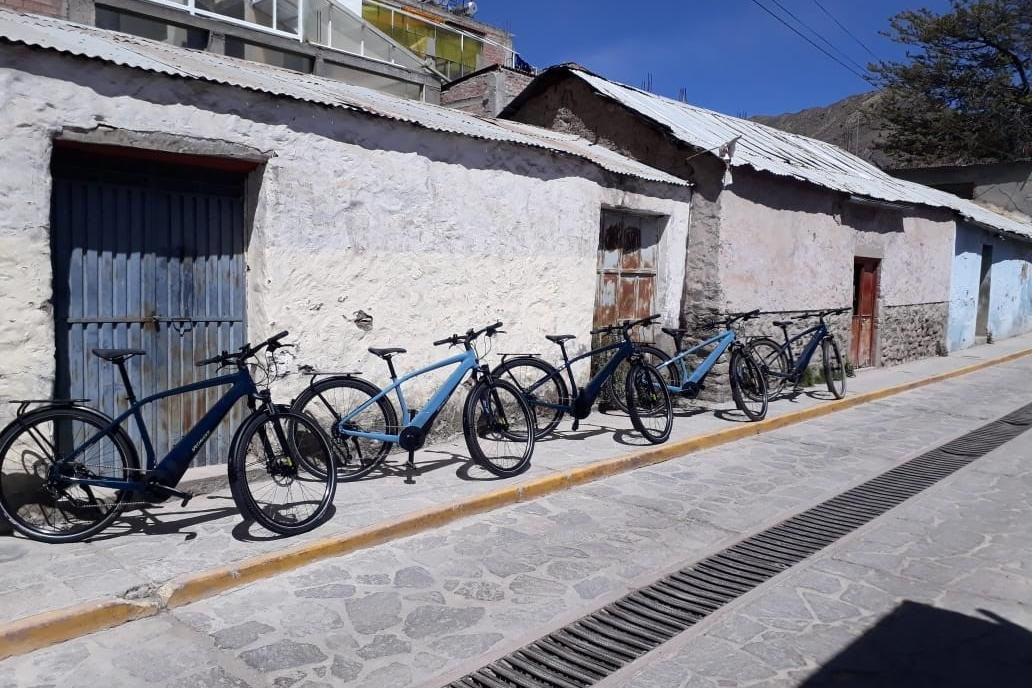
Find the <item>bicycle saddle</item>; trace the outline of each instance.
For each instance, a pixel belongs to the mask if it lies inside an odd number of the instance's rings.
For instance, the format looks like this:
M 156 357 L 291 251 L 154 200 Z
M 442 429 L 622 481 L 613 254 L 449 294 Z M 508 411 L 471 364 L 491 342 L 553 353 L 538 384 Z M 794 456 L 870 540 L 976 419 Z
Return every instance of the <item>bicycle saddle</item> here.
M 663 327 L 662 331 L 672 337 L 675 338 L 681 337 L 687 334 L 688 330 L 683 328 L 673 328 Z
M 785 328 L 790 327 L 793 323 L 790 321 L 774 321 L 772 324 L 777 327 L 781 328 Z
M 557 344 L 561 344 L 569 340 L 575 339 L 577 337 L 574 335 L 546 335 L 546 339 L 552 342 Z
M 93 354 L 102 359 L 110 362 L 119 363 L 123 362 L 135 356 L 143 355 L 147 352 L 141 349 L 107 349 L 95 348 L 91 350 Z
M 372 354 L 388 361 L 393 355 L 407 353 L 407 350 L 403 348 L 377 348 L 371 347 L 367 350 Z

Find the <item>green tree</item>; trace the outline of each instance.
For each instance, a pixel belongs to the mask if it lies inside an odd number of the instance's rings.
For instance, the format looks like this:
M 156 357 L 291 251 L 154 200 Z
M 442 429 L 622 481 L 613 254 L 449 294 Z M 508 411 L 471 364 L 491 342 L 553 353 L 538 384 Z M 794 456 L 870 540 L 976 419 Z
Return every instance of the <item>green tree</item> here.
M 891 30 L 884 35 L 917 50 L 909 51 L 907 62 L 884 62 L 870 66 L 885 92 L 876 102 L 874 114 L 887 124 L 886 136 L 878 147 L 892 158 L 908 164 L 962 164 L 991 161 L 1004 161 L 1032 157 L 1032 0 L 953 0 L 951 11 L 938 15 L 926 9 L 903 12 L 891 19 Z

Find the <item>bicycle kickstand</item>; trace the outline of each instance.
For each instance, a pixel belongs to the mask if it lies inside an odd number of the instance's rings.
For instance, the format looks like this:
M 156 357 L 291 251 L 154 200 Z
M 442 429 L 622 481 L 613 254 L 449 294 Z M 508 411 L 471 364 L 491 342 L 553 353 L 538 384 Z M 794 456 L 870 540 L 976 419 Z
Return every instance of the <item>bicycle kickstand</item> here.
M 410 450 L 408 453 L 408 458 L 405 466 L 406 470 L 406 475 L 405 484 L 415 484 L 414 473 L 415 475 L 416 469 L 414 458 L 414 450 Z

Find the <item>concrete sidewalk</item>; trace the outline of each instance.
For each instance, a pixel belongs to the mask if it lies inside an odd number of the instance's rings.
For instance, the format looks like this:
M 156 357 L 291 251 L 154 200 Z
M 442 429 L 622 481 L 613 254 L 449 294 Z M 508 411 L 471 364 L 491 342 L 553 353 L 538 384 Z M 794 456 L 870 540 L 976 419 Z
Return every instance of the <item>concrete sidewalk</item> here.
M 0 537 L 0 623 L 79 603 L 119 596 L 137 587 L 136 597 L 144 597 L 161 585 L 181 575 L 225 566 L 235 561 L 397 519 L 413 512 L 487 494 L 508 484 L 546 477 L 644 447 L 624 416 L 595 414 L 582 424 L 577 434 L 569 431 L 568 421 L 557 439 L 539 443 L 531 469 L 519 478 L 500 482 L 468 461 L 464 445 L 459 442 L 427 448 L 416 456 L 420 472 L 415 485 L 405 485 L 402 475 L 395 470 L 355 484 L 340 484 L 337 494 L 335 517 L 316 532 L 286 541 L 255 527 L 250 529 L 241 523 L 228 491 L 219 491 L 196 498 L 186 510 L 174 504 L 128 513 L 121 521 L 91 542 L 53 547 L 13 537 Z M 1032 348 L 1032 335 L 968 350 L 950 357 L 930 359 L 893 368 L 864 371 L 849 381 L 851 396 L 941 374 Z M 724 408 L 711 408 L 683 414 L 676 421 L 671 443 L 744 423 L 742 415 Z M 772 403 L 770 417 L 778 418 L 828 403 L 829 394 L 817 392 Z M 957 409 L 961 417 L 981 418 L 978 408 Z M 393 465 L 398 466 L 404 458 L 396 454 Z M 963 386 L 963 379 L 951 384 Z
M 0 688 L 34 685 L 191 688 L 203 686 L 327 688 L 344 684 L 372 688 L 438 688 L 664 575 L 701 559 L 924 452 L 1030 402 L 1026 380 L 1032 372 L 1031 357 L 794 425 L 503 508 L 294 570 L 140 620 L 0 662 Z M 989 500 L 980 504 L 984 517 L 968 525 L 953 520 L 930 540 L 908 538 L 915 530 L 904 528 L 911 562 L 939 547 L 947 562 L 956 539 L 966 540 L 971 526 L 995 538 L 990 549 L 1008 558 L 1007 545 L 1024 546 L 1010 535 L 1026 523 L 1025 512 Z M 954 492 L 936 501 L 948 511 L 950 498 L 962 505 L 983 499 L 977 473 L 985 456 L 955 475 Z M 836 555 L 870 562 L 883 557 L 880 549 L 861 547 Z M 1020 467 L 1026 453 L 1023 446 L 1008 446 L 1010 461 L 1001 468 Z M 780 608 L 767 609 L 761 618 L 774 626 Z M 1012 494 L 1021 494 L 1028 484 L 1014 479 Z M 672 679 L 653 684 L 665 687 L 681 684 Z M 896 509 L 870 525 L 893 518 Z M 910 518 L 920 526 L 923 510 Z M 747 657 L 742 671 L 753 671 Z M 924 505 L 923 493 L 912 500 Z

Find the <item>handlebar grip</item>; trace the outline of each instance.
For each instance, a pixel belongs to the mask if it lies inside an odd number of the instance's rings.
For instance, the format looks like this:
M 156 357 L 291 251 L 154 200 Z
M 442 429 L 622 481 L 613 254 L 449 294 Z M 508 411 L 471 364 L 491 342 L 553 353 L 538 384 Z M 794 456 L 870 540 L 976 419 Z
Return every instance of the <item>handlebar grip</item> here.
M 457 335 L 452 335 L 454 336 L 433 342 L 433 346 L 439 346 L 450 343 L 453 343 L 457 337 Z
M 226 354 L 224 353 L 218 356 L 205 359 L 196 362 L 196 367 L 202 367 L 213 364 L 223 362 L 224 358 Z

